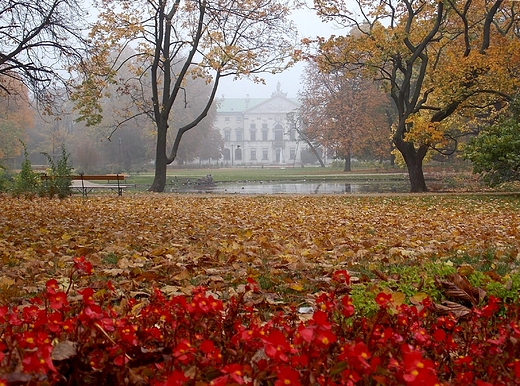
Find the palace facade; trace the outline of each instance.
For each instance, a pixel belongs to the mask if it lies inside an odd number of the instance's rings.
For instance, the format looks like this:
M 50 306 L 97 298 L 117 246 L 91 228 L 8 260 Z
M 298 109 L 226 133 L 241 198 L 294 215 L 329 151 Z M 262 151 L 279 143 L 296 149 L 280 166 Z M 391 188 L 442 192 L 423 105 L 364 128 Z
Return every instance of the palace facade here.
M 293 166 L 302 164 L 302 153 L 308 152 L 306 144 L 299 137 L 294 122 L 287 118 L 289 113 L 295 114 L 299 105 L 297 99 L 287 98 L 287 94 L 281 91 L 280 83 L 278 83 L 276 91 L 272 93 L 271 98 L 252 98 L 248 95 L 244 98 L 223 98 L 218 101 L 217 114 L 214 128 L 220 132 L 225 141 L 222 161 L 228 166 L 281 165 Z

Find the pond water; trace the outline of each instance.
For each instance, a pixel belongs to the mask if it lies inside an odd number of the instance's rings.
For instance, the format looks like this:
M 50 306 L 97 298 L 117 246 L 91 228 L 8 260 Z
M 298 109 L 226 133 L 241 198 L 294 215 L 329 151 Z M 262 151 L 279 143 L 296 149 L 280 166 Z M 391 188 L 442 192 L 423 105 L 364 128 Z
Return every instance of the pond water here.
M 219 183 L 212 186 L 197 186 L 197 185 L 177 187 L 171 189 L 172 192 L 185 193 L 207 193 L 230 194 L 337 194 L 360 193 L 404 193 L 409 192 L 410 187 L 408 181 L 385 181 L 356 183 L 335 181 L 333 182 L 318 182 L 314 181 L 294 182 L 281 182 L 259 182 L 235 183 Z

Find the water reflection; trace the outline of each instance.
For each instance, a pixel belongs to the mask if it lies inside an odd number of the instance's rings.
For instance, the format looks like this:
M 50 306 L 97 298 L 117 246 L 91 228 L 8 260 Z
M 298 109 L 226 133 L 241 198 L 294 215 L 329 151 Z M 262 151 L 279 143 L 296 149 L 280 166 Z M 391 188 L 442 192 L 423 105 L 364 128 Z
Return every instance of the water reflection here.
M 242 184 L 217 184 L 214 186 L 192 186 L 184 188 L 175 189 L 174 191 L 187 193 L 200 192 L 228 194 L 333 194 L 356 193 L 378 193 L 409 192 L 409 186 L 407 182 L 403 181 L 390 181 L 388 182 L 359 183 L 339 182 L 270 182 L 266 183 L 254 182 Z

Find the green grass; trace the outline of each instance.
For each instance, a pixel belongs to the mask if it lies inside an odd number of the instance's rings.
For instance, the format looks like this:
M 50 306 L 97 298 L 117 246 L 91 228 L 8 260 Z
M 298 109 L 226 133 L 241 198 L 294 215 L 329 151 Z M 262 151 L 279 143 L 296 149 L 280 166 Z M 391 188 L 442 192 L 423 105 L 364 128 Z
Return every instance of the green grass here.
M 325 168 L 313 167 L 266 167 L 264 168 L 229 168 L 207 169 L 172 169 L 168 171 L 167 182 L 168 185 L 173 184 L 176 178 L 182 181 L 190 180 L 194 181 L 207 175 L 211 174 L 215 183 L 245 182 L 266 181 L 378 181 L 383 180 L 388 181 L 397 180 L 401 181 L 409 179 L 403 169 L 394 169 L 390 172 L 384 172 L 376 169 L 363 171 L 343 172 L 341 169 L 329 167 Z M 151 185 L 153 178 L 153 173 L 141 173 L 137 174 L 131 174 L 127 181 L 128 184 L 147 185 Z

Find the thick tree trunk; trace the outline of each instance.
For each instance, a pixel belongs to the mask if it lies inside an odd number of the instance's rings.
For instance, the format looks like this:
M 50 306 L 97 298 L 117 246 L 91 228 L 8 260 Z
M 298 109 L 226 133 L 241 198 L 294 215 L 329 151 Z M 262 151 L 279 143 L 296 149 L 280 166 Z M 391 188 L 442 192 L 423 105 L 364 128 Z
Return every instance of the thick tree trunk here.
M 417 157 L 412 161 L 407 162 L 407 166 L 411 188 L 411 192 L 426 192 L 428 191 L 425 180 L 422 165 L 422 159 Z
M 423 160 L 426 154 L 428 148 L 425 144 L 417 149 L 416 150 L 412 143 L 402 142 L 400 144 L 396 144 L 396 146 L 402 154 L 407 166 L 411 188 L 410 191 L 414 193 L 426 192 L 428 191 L 425 180 L 423 170 Z
M 345 156 L 344 172 L 350 172 L 351 170 L 351 157 L 350 152 Z
M 155 176 L 152 184 L 148 191 L 157 192 L 164 192 L 166 184 L 167 167 L 168 163 L 166 152 L 166 138 L 167 126 L 166 122 L 157 125 L 158 130 L 156 146 L 155 172 Z

